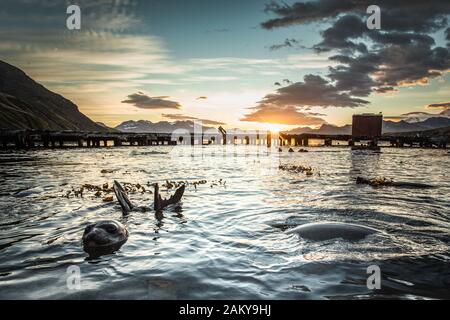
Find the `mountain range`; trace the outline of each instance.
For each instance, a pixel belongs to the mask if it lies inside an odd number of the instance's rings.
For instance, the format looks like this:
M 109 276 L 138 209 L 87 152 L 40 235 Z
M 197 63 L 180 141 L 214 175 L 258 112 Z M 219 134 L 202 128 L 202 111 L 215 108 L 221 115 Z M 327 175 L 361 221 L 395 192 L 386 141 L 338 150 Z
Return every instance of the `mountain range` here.
M 49 130 L 98 131 L 110 131 L 110 129 L 96 123 L 80 112 L 75 104 L 62 96 L 50 91 L 40 84 L 36 82 L 19 69 L 0 60 L 0 129 L 26 129 Z
M 383 134 L 388 133 L 410 132 L 414 132 L 437 129 L 446 127 L 450 126 L 450 118 L 444 117 L 433 117 L 422 121 L 414 122 L 408 122 L 403 120 L 398 122 L 390 121 L 383 121 L 382 128 Z M 301 127 L 293 129 L 287 132 L 292 134 L 311 133 L 330 135 L 347 134 L 351 134 L 352 130 L 352 125 L 337 126 L 329 124 L 323 124 L 320 128 L 316 129 L 308 127 Z

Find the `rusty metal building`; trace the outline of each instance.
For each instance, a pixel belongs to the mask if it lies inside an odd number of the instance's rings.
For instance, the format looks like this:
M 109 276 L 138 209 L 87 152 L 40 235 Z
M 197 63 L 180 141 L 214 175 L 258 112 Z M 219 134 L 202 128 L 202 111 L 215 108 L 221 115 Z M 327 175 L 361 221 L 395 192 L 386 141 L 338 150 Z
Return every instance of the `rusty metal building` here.
M 374 138 L 382 136 L 382 126 L 383 118 L 382 114 L 353 114 L 352 129 L 352 137 L 363 137 Z

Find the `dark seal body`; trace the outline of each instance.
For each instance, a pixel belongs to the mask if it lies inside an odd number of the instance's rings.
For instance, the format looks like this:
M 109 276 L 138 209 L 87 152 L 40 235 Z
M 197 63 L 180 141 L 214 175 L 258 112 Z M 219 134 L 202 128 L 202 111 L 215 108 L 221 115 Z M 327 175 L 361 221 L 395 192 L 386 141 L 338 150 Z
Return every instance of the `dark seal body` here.
M 340 238 L 347 240 L 354 241 L 361 240 L 370 235 L 379 232 L 378 230 L 371 228 L 354 224 L 334 222 L 324 222 L 322 223 L 311 223 L 305 224 L 295 228 L 288 231 L 288 233 L 295 233 L 305 239 L 310 240 L 317 241 L 321 241 Z

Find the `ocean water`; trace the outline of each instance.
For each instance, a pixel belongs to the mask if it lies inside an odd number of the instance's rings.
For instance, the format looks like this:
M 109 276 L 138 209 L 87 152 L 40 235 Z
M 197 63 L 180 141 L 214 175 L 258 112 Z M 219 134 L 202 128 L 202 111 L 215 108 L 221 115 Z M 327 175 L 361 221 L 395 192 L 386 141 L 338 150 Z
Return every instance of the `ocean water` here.
M 43 150 L 0 153 L 0 299 L 7 299 L 342 299 L 432 299 L 450 298 L 450 154 L 445 150 L 381 148 L 383 152 L 355 151 L 342 147 L 310 147 L 308 153 L 291 153 L 254 146 L 161 147 Z M 203 185 L 188 184 L 180 211 L 166 210 L 163 217 L 156 217 L 154 211 L 134 212 L 124 218 L 117 202 L 102 202 L 104 196 L 85 191 L 82 199 L 66 192 L 84 184 L 111 185 L 114 180 L 145 186 L 147 192 L 132 192 L 128 195 L 134 204 L 151 208 L 153 196 L 148 185 L 157 182 L 207 180 Z M 121 249 L 113 254 L 90 260 L 81 247 L 81 238 L 86 224 L 104 219 L 116 219 L 128 227 L 130 237 Z M 357 242 L 336 239 L 318 242 L 305 240 L 286 231 L 301 224 L 321 221 L 351 222 L 378 229 L 379 233 Z M 392 178 L 396 181 L 427 183 L 433 188 L 373 187 L 354 183 L 357 176 Z M 381 289 L 369 289 L 367 267 L 377 265 L 381 272 Z M 312 166 L 313 174 L 280 170 L 279 165 Z M 70 286 L 74 268 L 79 272 L 79 286 Z

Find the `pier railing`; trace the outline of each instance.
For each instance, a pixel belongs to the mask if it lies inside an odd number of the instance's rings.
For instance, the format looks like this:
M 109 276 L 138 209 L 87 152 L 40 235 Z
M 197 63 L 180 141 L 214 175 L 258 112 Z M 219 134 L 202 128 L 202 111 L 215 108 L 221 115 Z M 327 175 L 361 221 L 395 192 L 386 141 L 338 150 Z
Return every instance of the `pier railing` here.
M 235 132 L 227 132 L 223 129 L 216 132 L 155 133 L 104 132 L 51 131 L 39 130 L 10 130 L 0 129 L 0 147 L 7 148 L 27 148 L 42 147 L 46 148 L 77 147 L 82 148 L 116 146 L 148 146 L 185 144 L 190 145 L 208 145 L 215 144 L 228 145 L 233 144 L 273 146 L 310 146 L 312 140 L 321 141 L 323 146 L 354 146 L 359 143 L 368 142 L 372 145 L 376 145 L 380 142 L 384 142 L 386 146 L 401 147 L 447 148 L 449 137 L 432 138 L 423 136 L 399 135 L 385 135 L 378 137 L 357 137 L 350 135 L 331 135 L 308 133 L 299 134 L 279 133 L 273 133 L 269 131 Z

